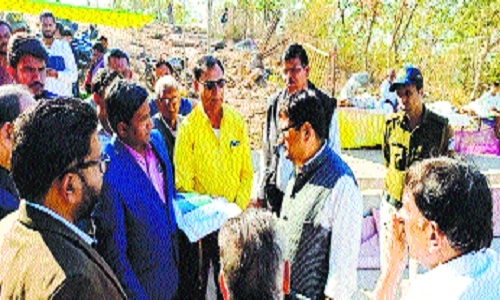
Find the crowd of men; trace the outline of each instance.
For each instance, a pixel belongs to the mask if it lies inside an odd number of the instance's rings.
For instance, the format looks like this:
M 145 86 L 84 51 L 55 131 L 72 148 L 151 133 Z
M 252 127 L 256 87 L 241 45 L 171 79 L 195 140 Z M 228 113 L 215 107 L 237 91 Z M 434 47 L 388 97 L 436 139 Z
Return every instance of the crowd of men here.
M 40 14 L 42 40 L 23 32 L 12 35 L 10 24 L 0 22 L 0 155 L 0 298 L 45 299 L 205 299 L 211 267 L 219 299 L 351 299 L 357 290 L 357 273 L 363 217 L 363 200 L 354 174 L 341 157 L 336 100 L 310 83 L 308 54 L 300 44 L 290 44 L 282 55 L 282 72 L 286 86 L 268 99 L 263 137 L 264 166 L 257 199 L 251 199 L 253 172 L 247 127 L 242 116 L 225 102 L 226 79 L 223 62 L 210 55 L 200 57 L 192 71 L 199 102 L 180 98 L 180 86 L 168 61 L 160 60 L 156 66 L 157 79 L 153 99 L 145 88 L 132 80 L 129 56 L 122 50 L 95 43 L 92 62 L 85 84 L 92 96 L 86 100 L 73 97 L 72 88 L 77 70 L 67 41 L 55 39 L 56 23 L 52 12 Z M 409 299 L 500 299 L 500 261 L 497 253 L 491 249 L 493 205 L 491 192 L 485 176 L 468 164 L 453 157 L 453 132 L 446 119 L 431 112 L 423 103 L 423 75 L 416 67 L 405 67 L 390 83 L 389 90 L 396 93 L 401 112 L 388 116 L 384 132 L 383 155 L 387 169 L 384 194 L 381 201 L 381 276 L 372 296 L 377 299 L 394 299 L 408 257 L 431 270 L 415 279 L 407 295 Z M 244 211 L 238 217 L 228 220 L 221 229 L 192 244 L 178 227 L 173 204 L 179 192 L 190 192 L 224 198 Z

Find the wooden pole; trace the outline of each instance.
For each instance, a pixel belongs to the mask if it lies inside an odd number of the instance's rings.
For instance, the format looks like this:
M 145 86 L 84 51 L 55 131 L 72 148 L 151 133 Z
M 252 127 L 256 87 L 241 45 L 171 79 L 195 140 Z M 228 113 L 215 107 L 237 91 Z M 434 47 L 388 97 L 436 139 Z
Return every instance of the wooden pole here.
M 211 51 L 211 40 L 212 22 L 212 1 L 214 0 L 208 0 L 208 14 L 207 39 L 207 53 L 208 55 Z

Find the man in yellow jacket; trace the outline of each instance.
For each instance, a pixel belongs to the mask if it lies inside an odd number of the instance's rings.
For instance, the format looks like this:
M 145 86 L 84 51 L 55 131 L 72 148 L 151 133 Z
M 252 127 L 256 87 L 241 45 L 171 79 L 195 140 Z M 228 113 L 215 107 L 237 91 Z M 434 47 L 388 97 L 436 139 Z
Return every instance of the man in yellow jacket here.
M 252 185 L 253 173 L 248 135 L 244 119 L 235 111 L 223 103 L 225 82 L 223 65 L 219 60 L 211 56 L 204 56 L 197 63 L 194 69 L 194 87 L 199 94 L 202 105 L 198 105 L 187 118 L 178 133 L 174 151 L 175 181 L 177 190 L 185 192 L 194 192 L 222 197 L 237 204 L 243 211 L 249 204 Z M 186 299 L 205 299 L 208 271 L 211 260 L 214 267 L 215 280 L 217 284 L 220 267 L 218 253 L 217 232 L 202 239 L 200 252 L 197 244 L 189 244 L 183 235 L 179 236 L 180 253 L 185 256 L 180 259 L 184 264 L 180 266 L 179 295 Z M 218 299 L 222 299 L 222 295 L 218 289 Z M 199 262 L 199 251 L 204 259 Z

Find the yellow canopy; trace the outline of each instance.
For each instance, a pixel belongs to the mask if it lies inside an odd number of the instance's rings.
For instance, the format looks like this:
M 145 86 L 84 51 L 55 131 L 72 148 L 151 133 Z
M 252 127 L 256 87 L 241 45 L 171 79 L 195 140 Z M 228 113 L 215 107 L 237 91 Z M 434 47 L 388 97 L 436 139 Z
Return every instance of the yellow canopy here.
M 48 10 L 52 11 L 56 18 L 67 19 L 77 22 L 97 24 L 119 28 L 136 28 L 141 27 L 151 21 L 155 17 L 152 15 L 147 15 L 136 13 L 132 13 L 124 11 L 116 11 L 109 9 L 94 8 L 56 3 L 51 3 L 41 0 L 36 1 L 24 0 L 2 0 L 0 3 L 0 10 L 5 11 L 14 11 L 37 15 L 41 13 L 44 10 Z

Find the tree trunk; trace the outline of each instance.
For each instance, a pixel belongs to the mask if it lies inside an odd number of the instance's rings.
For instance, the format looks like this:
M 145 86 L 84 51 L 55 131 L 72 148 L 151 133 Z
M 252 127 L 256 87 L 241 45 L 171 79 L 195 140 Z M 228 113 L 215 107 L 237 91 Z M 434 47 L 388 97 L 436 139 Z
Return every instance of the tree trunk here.
M 377 0 L 373 6 L 373 12 L 371 20 L 369 25 L 367 41 L 366 42 L 364 54 L 365 57 L 364 68 L 367 72 L 368 70 L 368 54 L 369 46 L 371 41 L 372 33 L 377 14 L 378 1 Z
M 490 50 L 497 46 L 500 42 L 500 38 L 499 38 L 492 42 L 490 38 L 488 38 L 484 43 L 481 53 L 479 55 L 478 63 L 475 72 L 474 81 L 474 85 L 470 95 L 470 100 L 476 99 L 476 95 L 479 88 L 480 81 L 481 77 L 482 68 L 485 60 Z
M 214 0 L 208 0 L 208 17 L 207 26 L 208 24 L 207 31 L 207 53 L 208 55 L 211 51 L 211 35 L 212 27 L 211 29 L 212 17 L 212 1 Z
M 397 64 L 399 59 L 398 56 L 398 52 L 397 39 L 397 35 L 401 26 L 404 16 L 404 0 L 401 5 L 399 10 L 396 13 L 394 19 L 395 28 L 393 32 L 391 44 L 391 48 L 392 50 L 393 48 L 394 60 Z

